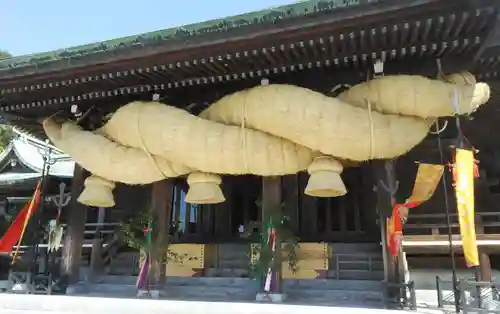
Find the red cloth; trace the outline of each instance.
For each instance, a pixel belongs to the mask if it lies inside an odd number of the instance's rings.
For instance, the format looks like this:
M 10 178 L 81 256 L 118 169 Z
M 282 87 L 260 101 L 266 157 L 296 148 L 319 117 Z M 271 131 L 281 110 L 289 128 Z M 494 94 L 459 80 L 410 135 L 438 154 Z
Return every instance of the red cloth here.
M 391 256 L 396 257 L 399 255 L 399 250 L 401 242 L 403 235 L 403 224 L 400 213 L 400 207 L 412 208 L 417 207 L 421 202 L 409 202 L 404 204 L 395 204 L 393 207 L 393 211 L 392 215 L 389 219 L 387 228 L 388 238 L 387 237 L 388 245 L 388 250 Z
M 33 206 L 31 210 L 31 215 L 33 215 L 37 209 L 40 201 L 40 197 L 39 184 L 35 191 L 33 199 L 28 202 L 19 213 L 13 222 L 4 235 L 0 240 L 0 253 L 11 253 L 13 247 L 19 240 L 26 220 L 29 220 L 28 213 L 32 202 L 34 202 Z

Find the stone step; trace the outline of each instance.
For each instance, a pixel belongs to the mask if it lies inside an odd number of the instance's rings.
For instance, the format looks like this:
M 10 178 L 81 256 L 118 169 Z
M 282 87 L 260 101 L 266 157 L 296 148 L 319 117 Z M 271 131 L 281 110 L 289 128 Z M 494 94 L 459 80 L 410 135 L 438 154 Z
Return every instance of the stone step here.
M 179 299 L 216 300 L 229 300 L 242 301 L 254 299 L 256 294 L 256 286 L 254 282 L 253 284 L 245 286 L 210 286 L 206 285 L 202 286 L 190 285 L 170 285 L 161 292 L 161 296 L 166 298 Z M 97 295 L 110 297 L 117 296 L 125 296 L 132 297 L 136 295 L 137 291 L 135 285 L 98 284 L 87 285 L 86 290 L 82 290 L 81 295 Z
M 302 300 L 306 300 L 309 302 L 350 302 L 354 303 L 377 302 L 382 302 L 383 298 L 382 291 L 367 291 L 345 290 L 333 290 L 311 289 L 301 289 L 299 290 L 292 290 L 286 291 L 287 297 L 291 300 L 299 301 Z
M 243 259 L 245 260 L 219 260 L 219 262 L 217 266 L 217 268 L 246 268 L 250 267 L 250 263 L 248 259 Z
M 283 285 L 284 291 L 287 296 L 287 303 L 300 304 L 339 305 L 337 304 L 354 305 L 370 304 L 375 307 L 382 302 L 382 282 L 355 280 L 339 280 L 317 279 L 315 280 L 285 280 Z M 161 293 L 161 298 L 186 300 L 223 301 L 254 301 L 257 289 L 256 282 L 247 278 L 187 277 L 168 277 L 167 286 Z M 131 298 L 135 297 L 137 293 L 135 286 L 136 277 L 130 276 L 107 276 L 102 278 L 107 283 L 87 284 L 81 284 L 80 289 L 72 294 L 85 296 Z
M 251 286 L 254 284 L 252 280 L 247 278 L 241 278 L 235 277 L 231 278 L 223 277 L 167 277 L 167 286 L 192 286 L 213 287 L 217 287 L 221 286 L 224 287 L 244 287 Z M 110 275 L 99 278 L 100 284 L 122 285 L 127 286 L 135 286 L 137 278 L 136 276 L 115 276 Z
M 306 280 L 308 279 L 288 279 L 283 281 L 283 285 L 284 289 L 291 291 L 301 290 L 305 289 L 324 290 L 338 290 L 361 291 L 381 291 L 383 285 L 381 281 L 361 280 L 344 280 L 322 279 Z
M 208 287 L 204 286 L 200 287 L 194 286 L 171 286 L 166 289 L 163 295 L 168 298 L 185 299 L 196 298 L 200 300 L 216 299 L 225 300 L 243 301 L 246 300 L 254 300 L 256 295 L 257 288 L 255 282 L 252 286 L 244 287 L 223 287 L 219 286 L 215 287 Z
M 251 272 L 249 268 L 241 268 L 234 267 L 230 268 L 211 268 L 207 269 L 205 273 L 207 277 L 236 277 L 245 278 L 250 276 L 250 272 Z

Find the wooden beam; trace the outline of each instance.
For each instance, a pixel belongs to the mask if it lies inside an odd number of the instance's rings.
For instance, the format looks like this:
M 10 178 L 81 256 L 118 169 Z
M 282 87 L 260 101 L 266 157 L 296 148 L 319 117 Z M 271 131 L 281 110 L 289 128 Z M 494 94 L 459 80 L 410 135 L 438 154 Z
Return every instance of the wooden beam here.
M 81 166 L 75 165 L 71 191 L 71 199 L 68 208 L 67 232 L 66 232 L 63 244 L 62 261 L 62 273 L 65 281 L 69 288 L 78 282 L 80 277 L 80 270 L 81 258 L 87 212 L 87 207 L 84 205 L 77 202 L 77 198 L 83 190 L 83 186 L 87 173 Z

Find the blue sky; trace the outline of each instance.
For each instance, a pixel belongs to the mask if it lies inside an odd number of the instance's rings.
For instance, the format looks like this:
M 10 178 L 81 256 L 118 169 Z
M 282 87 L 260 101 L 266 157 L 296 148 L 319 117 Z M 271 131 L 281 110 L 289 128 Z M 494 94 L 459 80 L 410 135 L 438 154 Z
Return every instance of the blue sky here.
M 233 15 L 285 4 L 293 3 L 293 0 L 253 0 L 249 1 L 221 0 L 142 0 L 138 1 L 126 0 L 69 0 L 0 0 L 0 50 L 5 50 L 14 55 L 20 55 L 47 51 L 146 32 Z

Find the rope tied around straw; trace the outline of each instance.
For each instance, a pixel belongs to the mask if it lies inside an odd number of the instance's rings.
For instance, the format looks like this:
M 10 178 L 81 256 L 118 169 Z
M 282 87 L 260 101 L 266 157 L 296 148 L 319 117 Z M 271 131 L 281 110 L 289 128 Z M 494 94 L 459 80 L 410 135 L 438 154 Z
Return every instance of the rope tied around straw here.
M 137 134 L 140 141 L 141 146 L 142 150 L 146 153 L 148 157 L 151 161 L 154 166 L 162 176 L 166 179 L 168 179 L 168 177 L 162 170 L 155 159 L 152 154 L 147 148 L 143 137 L 140 131 L 140 126 L 141 116 L 145 110 L 139 110 L 137 113 L 136 123 L 136 127 L 135 129 Z
M 370 159 L 374 159 L 375 145 L 374 126 L 373 122 L 372 109 L 371 101 L 367 100 L 367 109 L 370 132 L 369 135 L 370 136 L 369 140 L 370 150 Z
M 241 107 L 242 113 L 241 111 L 242 116 L 241 129 L 242 149 L 243 159 L 244 163 L 244 167 L 247 172 L 249 171 L 247 156 L 247 149 L 246 151 L 247 145 L 247 134 L 246 130 L 247 110 L 247 97 L 245 97 L 243 103 Z

